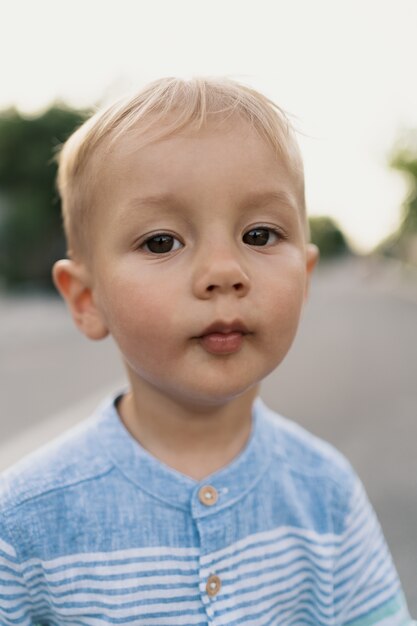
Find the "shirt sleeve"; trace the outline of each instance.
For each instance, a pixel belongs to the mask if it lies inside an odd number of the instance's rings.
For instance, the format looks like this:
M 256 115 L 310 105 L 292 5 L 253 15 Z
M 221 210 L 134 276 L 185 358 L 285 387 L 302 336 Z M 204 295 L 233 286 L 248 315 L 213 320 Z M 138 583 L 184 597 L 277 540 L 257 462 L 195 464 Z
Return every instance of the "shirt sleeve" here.
M 12 544 L 10 537 L 7 533 L 4 522 L 0 516 L 0 626 L 33 626 L 34 623 L 30 617 L 31 609 L 30 611 L 31 603 L 28 591 L 23 579 L 21 566 L 17 557 L 16 551 Z
M 335 600 L 336 622 L 337 626 L 411 626 L 415 623 L 410 618 L 397 573 L 376 516 L 360 481 L 356 480 L 338 551 L 335 568 Z

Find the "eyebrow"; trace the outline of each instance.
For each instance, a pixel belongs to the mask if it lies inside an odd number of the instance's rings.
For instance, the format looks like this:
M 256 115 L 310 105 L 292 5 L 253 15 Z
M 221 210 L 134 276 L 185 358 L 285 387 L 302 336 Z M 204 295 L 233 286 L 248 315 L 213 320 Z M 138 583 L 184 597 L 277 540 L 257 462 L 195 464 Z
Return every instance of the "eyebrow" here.
M 240 203 L 240 210 L 246 210 L 256 206 L 262 206 L 273 202 L 277 202 L 290 208 L 296 210 L 297 208 L 297 203 L 292 195 L 282 190 L 268 190 L 264 191 L 256 191 L 248 193 Z M 160 207 L 167 208 L 170 206 L 177 206 L 182 204 L 181 199 L 171 193 L 164 193 L 160 194 L 152 194 L 148 196 L 132 198 L 129 202 L 127 207 L 133 209 L 142 208 L 149 208 Z
M 241 204 L 241 209 L 250 208 L 254 206 L 263 206 L 272 202 L 281 204 L 295 210 L 297 209 L 297 203 L 294 196 L 282 190 L 269 190 L 265 191 L 248 193 Z
M 165 193 L 163 194 L 153 194 L 148 196 L 140 197 L 136 197 L 132 199 L 128 202 L 128 208 L 141 208 L 166 207 L 169 205 L 177 205 L 179 201 L 178 197 L 171 193 Z

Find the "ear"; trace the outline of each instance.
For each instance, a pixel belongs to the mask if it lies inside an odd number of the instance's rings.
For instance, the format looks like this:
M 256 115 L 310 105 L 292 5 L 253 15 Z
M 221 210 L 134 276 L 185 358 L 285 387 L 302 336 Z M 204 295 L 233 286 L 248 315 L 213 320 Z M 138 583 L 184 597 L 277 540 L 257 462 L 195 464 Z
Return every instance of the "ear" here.
M 317 264 L 320 256 L 319 249 L 315 244 L 309 243 L 306 246 L 306 275 L 307 277 L 304 298 L 304 301 L 306 301 L 308 297 L 311 278 L 313 271 Z
M 66 302 L 76 325 L 84 335 L 93 340 L 98 340 L 106 337 L 109 333 L 101 313 L 95 302 L 89 273 L 86 267 L 82 264 L 72 260 L 63 259 L 56 262 L 53 267 L 52 272 L 53 281 L 57 289 Z

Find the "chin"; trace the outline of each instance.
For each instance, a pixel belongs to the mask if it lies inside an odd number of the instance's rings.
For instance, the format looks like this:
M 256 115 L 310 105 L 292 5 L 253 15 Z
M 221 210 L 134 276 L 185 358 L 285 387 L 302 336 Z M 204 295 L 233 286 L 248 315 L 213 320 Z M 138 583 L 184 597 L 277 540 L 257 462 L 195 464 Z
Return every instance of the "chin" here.
M 178 389 L 174 394 L 174 399 L 178 402 L 203 409 L 206 408 L 208 409 L 225 405 L 247 394 L 254 395 L 258 387 L 259 380 L 246 384 L 235 385 L 225 384 L 222 380 L 222 384 L 210 385 L 205 385 L 198 389 L 185 391 L 178 394 Z

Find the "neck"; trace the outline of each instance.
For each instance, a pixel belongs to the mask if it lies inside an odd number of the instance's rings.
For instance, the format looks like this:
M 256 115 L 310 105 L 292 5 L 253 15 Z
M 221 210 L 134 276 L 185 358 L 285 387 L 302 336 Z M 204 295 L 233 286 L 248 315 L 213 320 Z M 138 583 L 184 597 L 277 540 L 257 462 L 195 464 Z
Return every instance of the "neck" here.
M 143 382 L 132 381 L 132 390 L 123 397 L 118 406 L 118 410 L 123 423 L 130 433 L 147 451 L 170 467 L 198 481 L 220 469 L 226 465 L 242 451 L 248 440 L 251 432 L 253 402 L 258 392 L 258 386 L 252 388 L 240 396 L 220 405 L 213 406 L 185 405 L 169 397 L 160 395 L 158 391 Z

